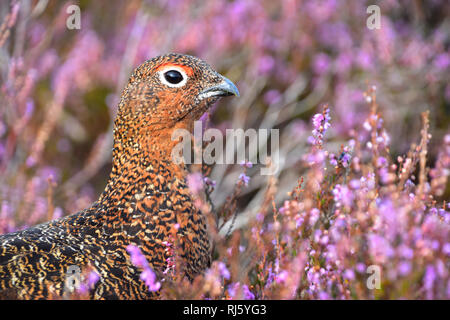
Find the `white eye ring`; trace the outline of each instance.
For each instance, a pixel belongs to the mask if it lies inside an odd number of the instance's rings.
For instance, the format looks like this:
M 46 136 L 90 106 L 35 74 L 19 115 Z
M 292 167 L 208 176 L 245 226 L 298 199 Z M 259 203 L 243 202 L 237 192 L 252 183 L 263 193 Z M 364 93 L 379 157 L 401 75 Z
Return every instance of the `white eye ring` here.
M 159 71 L 158 72 L 161 83 L 170 87 L 176 88 L 183 87 L 186 83 L 188 79 L 188 77 L 186 73 L 182 68 L 174 66 L 169 66 Z M 165 73 L 169 71 L 175 71 L 179 72 L 182 76 L 183 80 L 178 83 L 174 84 L 175 83 L 170 83 L 165 77 Z

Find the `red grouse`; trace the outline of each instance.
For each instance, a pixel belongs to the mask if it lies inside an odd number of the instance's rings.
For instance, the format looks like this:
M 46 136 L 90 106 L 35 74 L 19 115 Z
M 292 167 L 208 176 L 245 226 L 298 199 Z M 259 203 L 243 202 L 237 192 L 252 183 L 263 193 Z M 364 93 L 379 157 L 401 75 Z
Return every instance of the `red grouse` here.
M 205 62 L 195 57 L 178 54 L 167 54 L 147 61 L 135 69 L 124 90 L 118 108 L 118 114 L 115 120 L 112 171 L 105 189 L 96 202 L 83 211 L 21 231 L 0 236 L 0 297 L 27 299 L 43 299 L 64 295 L 66 275 L 70 266 L 77 266 L 82 270 L 88 266 L 93 267 L 101 277 L 89 294 L 92 299 L 139 299 L 154 298 L 156 294 L 149 291 L 139 276 L 140 270 L 131 263 L 127 248 L 131 243 L 139 247 L 154 271 L 160 271 L 166 268 L 167 253 L 164 243 L 169 240 L 173 227 L 177 225 L 176 237 L 180 247 L 185 275 L 191 279 L 210 265 L 210 247 L 205 218 L 194 205 L 185 180 L 187 172 L 185 167 L 172 161 L 171 152 L 177 141 L 171 141 L 173 130 L 180 129 L 192 130 L 193 124 L 219 97 L 239 94 L 235 85 L 229 80 L 216 72 Z

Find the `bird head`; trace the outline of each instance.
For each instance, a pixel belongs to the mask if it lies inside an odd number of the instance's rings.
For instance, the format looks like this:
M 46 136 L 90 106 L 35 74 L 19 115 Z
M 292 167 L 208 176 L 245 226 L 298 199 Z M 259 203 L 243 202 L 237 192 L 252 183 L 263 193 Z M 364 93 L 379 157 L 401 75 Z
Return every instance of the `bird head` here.
M 221 97 L 233 95 L 239 96 L 238 89 L 230 80 L 218 73 L 205 62 L 193 56 L 172 53 L 150 59 L 135 69 L 124 92 L 119 110 L 121 116 L 133 121 L 141 127 L 145 127 L 154 130 L 165 129 L 173 127 L 179 122 L 192 122 L 196 120 L 216 101 Z

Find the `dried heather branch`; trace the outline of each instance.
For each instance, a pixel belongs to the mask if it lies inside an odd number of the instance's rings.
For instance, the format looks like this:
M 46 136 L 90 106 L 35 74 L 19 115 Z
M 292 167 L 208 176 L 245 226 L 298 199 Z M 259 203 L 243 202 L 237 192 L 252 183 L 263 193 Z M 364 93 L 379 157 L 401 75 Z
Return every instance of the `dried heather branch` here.
M 428 132 L 429 128 L 429 111 L 427 111 L 422 113 L 422 117 L 423 127 L 421 131 L 421 141 L 419 146 L 420 150 L 419 161 L 420 164 L 419 169 L 419 182 L 417 195 L 419 196 L 419 199 L 421 199 L 424 192 L 425 186 L 427 182 L 427 172 L 426 165 L 427 155 L 428 149 L 427 151 L 428 142 L 431 137 Z
M 0 26 L 0 48 L 1 48 L 9 37 L 10 35 L 10 29 L 15 25 L 19 11 L 20 7 L 19 2 L 16 2 L 12 4 L 11 12 L 6 16 L 3 22 Z

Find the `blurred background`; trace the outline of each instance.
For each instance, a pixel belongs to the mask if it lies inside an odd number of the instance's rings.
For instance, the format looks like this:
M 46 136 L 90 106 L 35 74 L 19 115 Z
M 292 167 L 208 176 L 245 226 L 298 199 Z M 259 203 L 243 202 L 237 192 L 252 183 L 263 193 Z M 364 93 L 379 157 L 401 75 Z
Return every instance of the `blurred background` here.
M 111 168 L 112 126 L 120 94 L 133 68 L 152 57 L 169 52 L 178 52 L 198 56 L 236 83 L 241 93 L 240 99 L 224 99 L 212 109 L 210 126 L 224 130 L 228 128 L 280 128 L 280 158 L 282 167 L 278 175 L 277 203 L 281 202 L 295 185 L 304 168 L 300 164 L 311 128 L 309 121 L 323 103 L 329 103 L 332 126 L 327 135 L 329 149 L 338 151 L 341 145 L 357 137 L 370 110 L 362 92 L 370 86 L 376 86 L 378 104 L 391 140 L 391 152 L 394 156 L 405 154 L 411 144 L 420 140 L 420 113 L 429 109 L 431 123 L 430 162 L 434 161 L 450 122 L 449 44 L 450 43 L 449 1 L 377 1 L 381 11 L 381 29 L 368 30 L 366 8 L 373 2 L 359 1 L 236 0 L 200 1 L 71 1 L 24 0 L 0 2 L 0 233 L 9 232 L 84 209 L 96 199 L 105 186 Z M 239 166 L 216 165 L 209 177 L 217 182 L 211 197 L 216 206 L 222 205 L 232 191 L 242 170 Z M 246 173 L 252 178 L 239 199 L 239 210 L 248 215 L 254 214 L 253 210 L 262 199 L 267 178 L 260 175 L 256 165 Z M 69 30 L 66 25 L 69 5 L 79 5 L 82 28 Z M 449 186 L 443 198 L 449 198 Z

